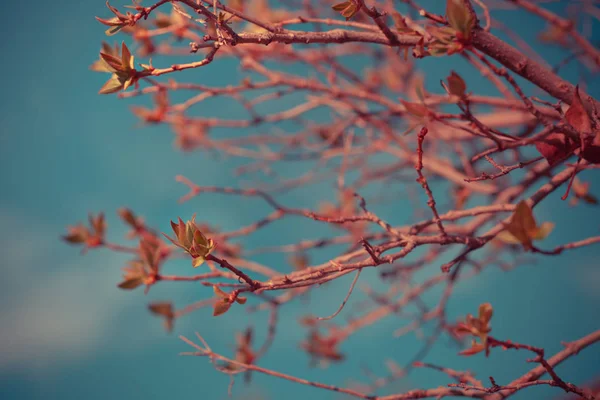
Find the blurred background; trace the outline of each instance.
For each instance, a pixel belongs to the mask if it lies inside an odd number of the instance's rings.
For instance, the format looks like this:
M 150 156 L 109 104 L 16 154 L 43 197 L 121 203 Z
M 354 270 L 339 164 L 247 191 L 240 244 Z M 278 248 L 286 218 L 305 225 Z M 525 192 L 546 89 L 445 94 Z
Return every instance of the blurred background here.
M 206 297 L 205 288 L 193 283 L 165 283 L 155 286 L 146 297 L 142 290 L 122 291 L 116 287 L 128 257 L 103 250 L 91 251 L 85 256 L 59 239 L 68 226 L 87 219 L 87 212 L 107 212 L 109 239 L 122 242 L 127 230 L 115 215 L 118 207 L 128 206 L 144 217 L 150 226 L 169 233 L 169 220 L 198 213 L 198 218 L 229 230 L 251 222 L 269 209 L 257 201 L 209 194 L 180 205 L 178 200 L 188 189 L 173 178 L 180 173 L 202 185 L 243 186 L 249 183 L 231 173 L 236 162 L 201 152 L 184 153 L 175 147 L 169 127 L 141 127 L 128 106 L 141 102 L 96 94 L 108 76 L 91 72 L 88 66 L 97 59 L 105 29 L 93 17 L 109 15 L 103 1 L 56 0 L 49 3 L 6 1 L 0 6 L 3 15 L 0 72 L 2 87 L 0 98 L 0 399 L 35 399 L 180 398 L 227 399 L 228 376 L 215 371 L 206 359 L 178 355 L 190 349 L 177 335 L 192 337 L 198 330 L 218 353 L 233 355 L 234 334 L 252 323 L 263 338 L 267 319 L 265 313 L 247 314 L 241 306 L 216 320 L 207 308 L 177 320 L 173 333 L 166 333 L 159 319 L 148 313 L 146 305 L 150 300 L 171 300 L 180 307 Z M 493 335 L 542 347 L 551 355 L 562 348 L 560 342 L 573 340 L 599 328 L 600 278 L 597 247 L 591 246 L 556 257 L 541 257 L 508 273 L 494 267 L 459 285 L 448 306 L 452 317 L 476 312 L 478 304 L 488 301 L 494 305 Z M 348 361 L 326 368 L 310 368 L 308 356 L 297 346 L 307 333 L 296 320 L 304 314 L 329 315 L 338 307 L 352 278 L 347 278 L 313 290 L 306 301 L 296 301 L 281 310 L 275 343 L 259 365 L 300 377 L 337 385 L 370 382 L 365 367 L 380 376 L 386 374 L 385 360 L 406 363 L 423 344 L 414 334 L 395 339 L 390 333 L 407 322 L 394 316 L 354 334 L 341 348 Z M 457 358 L 458 349 L 442 338 L 424 361 L 475 371 L 484 382 L 490 374 L 502 385 L 531 368 L 526 353 L 495 351 L 489 360 L 482 356 Z M 544 243 L 545 248 L 598 234 L 598 209 L 584 203 L 570 209 L 560 198 L 564 190 L 558 190 L 534 210 L 538 221 L 553 221 L 557 228 Z M 341 395 L 255 374 L 248 387 L 238 378 L 232 392 L 235 399 L 335 399 Z M 279 224 L 242 241 L 245 248 L 291 243 L 300 238 L 314 238 L 312 223 L 294 220 Z M 561 365 L 557 370 L 566 381 L 583 384 L 600 373 L 600 345 L 595 345 Z M 180 75 L 182 80 L 214 84 L 241 80 L 235 60 L 216 60 L 211 66 Z M 509 11 L 494 14 L 534 45 L 544 22 L 526 13 Z M 447 376 L 417 369 L 412 375 L 385 388 L 384 393 L 449 384 Z M 439 90 L 439 81 L 463 64 L 453 58 L 421 60 L 427 83 Z M 561 395 L 558 389 L 535 387 L 518 394 L 514 399 L 547 399 Z M 317 187 L 290 192 L 281 198 L 297 204 L 325 193 Z M 547 45 L 535 47 L 551 65 L 561 61 L 567 53 Z M 394 207 L 382 213 L 399 224 L 412 215 L 409 207 Z M 464 76 L 471 91 L 485 95 L 490 86 L 479 76 Z M 600 195 L 600 178 L 594 170 L 579 175 L 591 184 L 591 192 Z M 600 99 L 597 76 L 588 75 L 587 92 Z M 575 66 L 563 68 L 561 75 L 576 84 L 580 70 Z M 377 271 L 365 271 L 360 283 L 377 285 Z M 187 260 L 170 268 L 171 272 L 188 271 Z M 565 8 L 566 1 L 546 5 L 556 11 Z M 261 255 L 258 261 L 266 263 L 275 260 Z M 350 302 L 362 300 L 358 290 Z M 600 41 L 596 22 L 592 34 Z M 218 102 L 209 106 L 222 113 Z M 427 271 L 433 274 L 439 266 L 432 266 Z

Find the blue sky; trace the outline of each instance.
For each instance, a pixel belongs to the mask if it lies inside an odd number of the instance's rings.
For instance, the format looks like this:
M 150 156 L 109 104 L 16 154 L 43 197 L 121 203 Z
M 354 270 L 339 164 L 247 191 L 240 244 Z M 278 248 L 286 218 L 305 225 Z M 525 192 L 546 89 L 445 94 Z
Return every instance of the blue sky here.
M 148 314 L 145 307 L 149 300 L 173 299 L 178 307 L 207 296 L 197 284 L 158 285 L 146 297 L 140 291 L 124 292 L 116 288 L 126 258 L 101 250 L 83 256 L 58 240 L 67 225 L 84 219 L 89 211 L 107 211 L 110 237 L 119 241 L 125 232 L 115 216 L 115 209 L 128 205 L 161 231 L 168 231 L 168 220 L 198 212 L 205 220 L 229 229 L 252 221 L 255 215 L 267 211 L 261 203 L 212 195 L 181 205 L 176 202 L 186 189 L 173 178 L 180 173 L 205 185 L 241 185 L 245 182 L 231 176 L 229 164 L 204 153 L 182 153 L 173 147 L 173 134 L 165 127 L 139 129 L 127 106 L 134 103 L 96 94 L 106 77 L 87 70 L 97 56 L 104 29 L 92 17 L 107 15 L 103 1 L 58 0 L 42 7 L 26 2 L 7 2 L 2 7 L 5 21 L 0 29 L 6 39 L 1 42 L 3 89 L 0 95 L 0 260 L 3 275 L 0 284 L 0 399 L 23 399 L 190 398 L 227 399 L 227 377 L 213 370 L 207 360 L 177 355 L 189 348 L 176 338 L 179 333 L 189 337 L 198 329 L 216 350 L 230 355 L 234 332 L 251 321 L 264 334 L 265 315 L 249 315 L 237 309 L 216 320 L 205 309 L 177 322 L 174 334 L 166 335 L 157 319 Z M 536 263 L 506 274 L 493 268 L 458 287 L 449 309 L 454 317 L 475 311 L 480 302 L 490 301 L 495 307 L 494 335 L 547 348 L 548 354 L 560 350 L 560 340 L 572 340 L 598 328 L 597 307 L 600 297 L 600 275 L 597 246 L 555 257 L 538 258 Z M 365 383 L 360 367 L 366 365 L 380 374 L 385 371 L 383 360 L 389 357 L 401 364 L 411 358 L 420 343 L 412 336 L 395 340 L 390 333 L 404 322 L 393 318 L 359 332 L 341 346 L 349 362 L 324 370 L 308 368 L 308 357 L 297 349 L 306 332 L 295 321 L 303 313 L 330 314 L 343 297 L 350 280 L 315 289 L 308 304 L 292 304 L 282 315 L 275 344 L 260 365 L 298 376 L 338 385 L 348 384 L 351 376 Z M 555 222 L 556 230 L 545 243 L 548 247 L 598 234 L 598 209 L 585 205 L 570 209 L 559 199 L 562 191 L 555 193 L 535 211 L 539 220 Z M 524 361 L 529 355 L 497 351 L 491 359 L 455 357 L 456 349 L 445 347 L 443 340 L 425 361 L 477 371 L 481 380 L 492 373 L 500 383 L 532 367 Z M 244 390 L 241 379 L 234 388 L 235 399 L 278 399 L 283 390 L 289 399 L 335 399 L 337 395 L 255 374 L 253 386 Z M 566 380 L 582 384 L 600 371 L 600 346 L 595 346 L 558 368 Z M 295 229 L 280 223 L 244 243 L 246 247 L 290 242 L 294 237 L 311 237 L 312 224 L 290 219 Z M 235 64 L 217 61 L 203 71 L 192 71 L 185 79 L 202 81 L 207 75 L 222 83 L 238 71 Z M 448 383 L 446 377 L 420 371 L 409 379 L 387 388 L 386 393 L 410 387 L 429 387 Z M 447 62 L 423 60 L 424 71 L 435 84 L 460 64 L 452 58 Z M 544 24 L 536 19 L 520 13 L 519 32 L 531 38 Z M 321 195 L 316 191 L 288 193 L 284 199 L 298 203 Z M 515 398 L 525 399 L 559 393 L 536 387 Z M 410 216 L 410 210 L 381 210 L 399 223 Z M 594 171 L 582 174 L 599 196 L 600 179 Z M 484 80 L 471 75 L 468 84 L 473 91 L 486 91 Z M 560 60 L 559 52 L 549 49 L 540 52 L 550 60 Z M 363 275 L 363 283 L 376 283 L 376 270 Z M 591 94 L 600 98 L 600 87 L 589 82 Z M 575 80 L 576 69 L 567 69 L 565 77 Z

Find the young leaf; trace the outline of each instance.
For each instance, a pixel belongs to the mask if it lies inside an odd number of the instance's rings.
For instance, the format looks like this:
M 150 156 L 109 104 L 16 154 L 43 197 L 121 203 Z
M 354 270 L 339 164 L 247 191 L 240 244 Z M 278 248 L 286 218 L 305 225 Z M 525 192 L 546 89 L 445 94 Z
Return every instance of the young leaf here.
M 200 266 L 204 263 L 205 259 L 205 257 L 203 256 L 197 256 L 199 257 L 194 257 L 192 260 L 192 265 L 195 269 L 196 268 Z
M 118 26 L 114 26 L 106 30 L 105 33 L 108 36 L 112 36 L 119 32 L 120 30 L 124 28 L 124 25 L 120 25 Z
M 103 85 L 99 91 L 99 94 L 108 94 L 115 93 L 123 89 L 124 85 L 123 81 L 117 74 L 113 74 L 109 80 Z
M 460 352 L 459 355 L 467 356 L 471 356 L 479 353 L 485 350 L 485 345 L 481 343 L 478 343 L 474 340 L 473 340 L 470 348 L 467 349 Z
M 351 18 L 358 12 L 359 8 L 356 3 L 352 0 L 349 0 L 342 3 L 335 4 L 332 8 L 333 9 L 338 12 L 348 20 Z
M 500 239 L 506 242 L 515 244 L 518 243 L 522 244 L 525 249 L 528 250 L 532 247 L 532 240 L 542 240 L 549 235 L 553 228 L 554 224 L 547 222 L 538 227 L 533 215 L 532 210 L 526 201 L 521 201 L 517 205 L 509 223 L 506 226 L 504 233 L 497 235 Z
M 157 302 L 155 303 L 151 303 L 148 307 L 151 312 L 157 315 L 159 315 L 167 317 L 172 317 L 173 315 L 173 307 L 171 302 Z
M 408 32 L 412 31 L 408 26 L 400 13 L 394 10 L 391 14 L 392 19 L 396 28 L 398 32 Z
M 69 233 L 62 238 L 70 244 L 76 244 L 85 243 L 90 236 L 90 234 L 87 228 L 81 224 L 73 227 L 69 227 Z
M 581 99 L 578 86 L 576 86 L 571 105 L 565 114 L 565 120 L 578 131 L 581 137 L 582 146 L 581 151 L 581 158 L 582 158 L 591 163 L 596 164 L 600 163 L 600 130 L 594 132 L 591 119 Z
M 462 99 L 466 96 L 466 85 L 463 79 L 455 72 L 451 70 L 451 74 L 447 77 L 448 85 L 448 89 L 451 95 L 454 95 Z
M 135 81 L 134 77 L 128 77 L 124 82 L 123 86 L 123 90 L 125 90 L 130 87 L 130 86 L 134 84 Z
M 97 72 L 109 73 L 113 73 L 114 71 L 106 61 L 105 61 L 101 58 L 98 59 L 98 60 L 93 63 L 90 67 L 90 70 Z
M 593 164 L 600 164 L 600 129 L 592 136 L 584 141 L 584 145 L 581 154 L 582 158 L 589 162 Z
M 479 306 L 479 320 L 483 323 L 487 325 L 491 319 L 491 318 L 493 314 L 493 308 L 491 304 L 489 303 L 484 303 Z
M 134 59 L 125 43 L 126 42 L 122 42 L 121 63 L 124 68 L 129 71 L 130 70 L 134 70 Z
M 578 145 L 565 135 L 561 133 L 555 132 L 536 142 L 535 146 L 538 151 L 546 160 L 552 166 L 568 157 Z
M 123 67 L 122 59 L 116 56 L 109 54 L 100 53 L 100 56 L 114 71 L 111 72 L 124 72 L 128 71 Z
M 122 289 L 128 290 L 132 290 L 136 288 L 144 283 L 144 281 L 142 277 L 136 277 L 134 278 L 128 279 L 118 284 L 118 287 Z
M 224 298 L 229 298 L 229 294 L 228 294 L 221 289 L 217 286 L 213 286 L 213 290 L 215 294 L 219 297 Z
M 121 19 L 117 17 L 113 17 L 109 19 L 99 18 L 100 17 L 95 17 L 97 21 L 105 25 L 113 27 L 122 27 L 124 23 Z
M 407 112 L 413 115 L 414 116 L 422 118 L 428 115 L 429 114 L 429 110 L 428 109 L 425 105 L 417 103 L 413 103 L 405 101 L 401 99 L 400 100 L 400 101 L 404 106 L 406 108 Z
M 534 240 L 542 240 L 546 238 L 552 231 L 555 225 L 551 222 L 544 222 L 536 229 L 532 236 L 533 241 Z
M 579 92 L 578 86 L 576 86 L 572 102 L 569 108 L 565 114 L 566 121 L 582 135 L 589 134 L 592 132 L 591 120 L 582 102 Z
M 350 3 L 350 1 L 344 1 L 346 2 L 339 3 L 332 6 L 332 8 L 333 10 L 341 12 L 342 11 L 346 8 L 347 8 Z
M 158 303 L 153 303 L 148 306 L 149 309 L 153 314 L 164 317 L 164 325 L 167 331 L 171 332 L 173 328 L 173 324 L 175 316 L 172 303 L 168 302 L 156 302 Z
M 598 199 L 593 195 L 589 193 L 589 186 L 590 186 L 589 182 L 582 182 L 579 178 L 575 178 L 573 182 L 572 187 L 574 197 L 571 200 L 571 205 L 577 204 L 578 198 L 589 204 L 596 205 L 598 204 Z
M 213 316 L 218 316 L 223 314 L 229 310 L 231 306 L 231 304 L 228 299 L 222 298 L 215 302 L 213 312 Z
M 467 40 L 470 38 L 471 32 L 475 24 L 475 19 L 466 5 L 464 0 L 447 0 L 446 9 L 446 15 L 449 25 L 457 31 L 461 33 L 464 39 Z

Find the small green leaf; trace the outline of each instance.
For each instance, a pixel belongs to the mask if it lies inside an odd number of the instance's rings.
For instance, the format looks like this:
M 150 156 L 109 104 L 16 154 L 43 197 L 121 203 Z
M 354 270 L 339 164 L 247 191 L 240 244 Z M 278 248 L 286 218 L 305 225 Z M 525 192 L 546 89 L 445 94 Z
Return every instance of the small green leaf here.
M 446 15 L 449 25 L 457 31 L 461 33 L 464 39 L 469 39 L 475 24 L 475 20 L 465 3 L 465 0 L 447 0 L 446 9 Z

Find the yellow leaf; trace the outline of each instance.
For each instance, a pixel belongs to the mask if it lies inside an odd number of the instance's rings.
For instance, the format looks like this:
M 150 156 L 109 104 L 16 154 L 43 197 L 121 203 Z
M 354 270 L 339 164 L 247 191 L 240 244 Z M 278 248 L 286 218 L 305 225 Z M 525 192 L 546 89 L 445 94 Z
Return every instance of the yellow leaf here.
M 229 296 L 229 294 L 228 294 L 221 289 L 217 286 L 213 286 L 214 293 L 218 296 L 224 298 L 228 298 Z
M 531 239 L 532 234 L 537 228 L 531 209 L 526 201 L 519 202 L 507 227 L 508 232 L 514 236 L 526 248 L 531 246 Z
M 527 250 L 531 248 L 533 240 L 540 240 L 546 237 L 552 231 L 554 224 L 547 222 L 538 227 L 533 215 L 532 210 L 528 203 L 526 201 L 522 200 L 516 207 L 510 221 L 505 228 L 506 230 L 498 235 L 500 239 L 508 243 L 521 243 L 524 247 Z
M 196 268 L 200 266 L 204 263 L 205 259 L 203 256 L 199 256 L 194 258 L 193 257 L 192 264 L 194 268 Z
M 347 1 L 345 2 L 339 3 L 332 6 L 332 8 L 333 10 L 341 12 L 342 11 L 346 8 L 347 8 L 350 3 Z
M 551 222 L 544 222 L 536 231 L 532 238 L 535 240 L 542 240 L 546 238 L 552 231 L 555 225 Z
M 125 80 L 123 86 L 123 90 L 125 90 L 130 87 L 133 83 L 134 81 L 133 77 L 130 78 Z

